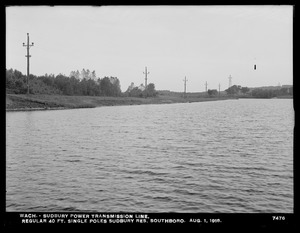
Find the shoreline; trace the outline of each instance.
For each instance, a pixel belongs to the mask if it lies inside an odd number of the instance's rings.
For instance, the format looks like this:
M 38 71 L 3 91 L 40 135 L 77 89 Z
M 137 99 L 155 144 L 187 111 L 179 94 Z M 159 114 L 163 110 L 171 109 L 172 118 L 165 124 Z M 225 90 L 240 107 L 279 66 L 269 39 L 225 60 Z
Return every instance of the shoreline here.
M 26 95 L 6 94 L 6 112 L 34 111 L 59 110 L 73 109 L 86 108 L 93 108 L 107 106 L 129 106 L 134 105 L 157 104 L 189 103 L 196 102 L 216 101 L 221 100 L 235 99 L 237 98 L 220 97 L 192 97 L 184 98 L 176 96 L 168 96 L 160 95 L 156 97 L 148 98 L 126 97 L 114 97 L 92 96 L 70 96 L 48 95 Z
M 18 108 L 10 109 L 6 109 L 6 112 L 14 112 L 29 111 L 39 111 L 54 110 L 63 110 L 70 109 L 72 108 L 58 107 L 56 108 Z
M 158 104 L 188 103 L 214 101 L 239 99 L 259 99 L 257 98 L 246 97 L 240 96 L 232 97 L 228 96 L 214 97 L 192 96 L 185 98 L 179 96 L 169 95 L 159 95 L 156 97 L 147 98 L 127 97 L 114 97 L 92 96 L 73 96 L 51 95 L 28 95 L 6 94 L 6 112 L 36 111 L 59 110 L 73 109 L 88 108 L 93 108 L 107 106 L 128 106 L 135 105 Z M 293 97 L 282 96 L 284 97 L 277 97 L 277 99 L 293 99 Z

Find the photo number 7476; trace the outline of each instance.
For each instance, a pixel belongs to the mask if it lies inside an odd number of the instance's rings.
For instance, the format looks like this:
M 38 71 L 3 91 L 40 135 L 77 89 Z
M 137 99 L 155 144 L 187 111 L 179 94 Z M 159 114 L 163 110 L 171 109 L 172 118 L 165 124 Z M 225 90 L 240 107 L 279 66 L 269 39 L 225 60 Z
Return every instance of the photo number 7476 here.
M 285 220 L 285 216 L 272 216 L 272 219 L 275 220 L 283 220 L 284 221 Z

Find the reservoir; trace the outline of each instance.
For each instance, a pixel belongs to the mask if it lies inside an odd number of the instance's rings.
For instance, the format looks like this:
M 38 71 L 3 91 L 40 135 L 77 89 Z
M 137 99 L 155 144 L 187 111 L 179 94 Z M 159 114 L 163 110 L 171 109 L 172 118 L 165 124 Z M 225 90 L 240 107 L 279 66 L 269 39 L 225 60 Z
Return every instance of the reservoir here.
M 85 109 L 77 109 L 50 111 L 6 112 L 6 211 L 33 211 L 40 212 L 47 211 L 140 212 L 253 213 L 293 213 L 294 188 L 293 183 L 293 140 L 294 120 L 293 99 L 240 99 L 206 102 L 150 105 L 116 106 Z

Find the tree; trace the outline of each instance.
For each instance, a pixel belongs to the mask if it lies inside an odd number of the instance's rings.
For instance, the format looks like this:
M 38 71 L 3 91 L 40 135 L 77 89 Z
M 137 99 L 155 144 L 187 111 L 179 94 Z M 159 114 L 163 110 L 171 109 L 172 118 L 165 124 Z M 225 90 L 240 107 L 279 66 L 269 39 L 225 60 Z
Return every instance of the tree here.
M 16 81 L 14 76 L 13 71 L 11 68 L 10 70 L 6 70 L 6 88 L 14 88 L 15 86 L 15 81 Z
M 78 69 L 75 73 L 75 78 L 80 80 L 80 73 Z
M 234 85 L 224 91 L 228 92 L 227 93 L 227 94 L 232 95 L 238 94 L 240 91 L 241 90 L 241 86 Z
M 81 95 L 87 95 L 88 91 L 86 90 L 88 89 L 87 86 L 87 81 L 85 78 L 80 81 L 80 85 Z
M 75 71 L 71 71 L 69 77 L 72 78 L 70 77 L 78 78 Z
M 95 70 L 93 71 L 92 71 L 91 75 L 91 79 L 96 80 L 97 79 Z
M 112 90 L 112 95 L 115 96 L 120 96 L 121 94 L 120 82 L 118 78 L 114 77 L 110 77 L 109 79 L 112 85 L 111 89 L 112 88 L 111 92 Z
M 12 93 L 19 94 L 24 94 L 27 92 L 27 88 L 26 75 L 23 75 L 20 71 L 11 69 L 10 70 L 6 70 L 6 88 L 11 89 Z
M 208 89 L 208 91 L 207 91 L 209 96 L 214 96 L 218 95 L 218 91 L 215 89 L 210 90 L 212 89 Z
M 143 91 L 137 87 L 135 87 L 129 92 L 129 96 L 132 97 L 143 97 Z
M 247 87 L 242 87 L 241 90 L 242 93 L 245 94 L 251 90 Z
M 131 85 L 127 88 L 126 92 L 128 93 L 135 87 L 134 82 L 131 82 Z
M 112 96 L 112 83 L 111 83 L 109 78 L 107 77 L 103 77 L 105 78 L 101 79 L 100 83 L 100 87 L 101 93 L 105 96 Z
M 81 79 L 87 78 L 86 72 L 87 71 L 83 68 L 81 72 Z
M 156 94 L 155 85 L 153 83 L 149 83 L 146 88 L 145 90 L 146 96 L 147 97 L 152 97 L 156 96 L 157 92 Z

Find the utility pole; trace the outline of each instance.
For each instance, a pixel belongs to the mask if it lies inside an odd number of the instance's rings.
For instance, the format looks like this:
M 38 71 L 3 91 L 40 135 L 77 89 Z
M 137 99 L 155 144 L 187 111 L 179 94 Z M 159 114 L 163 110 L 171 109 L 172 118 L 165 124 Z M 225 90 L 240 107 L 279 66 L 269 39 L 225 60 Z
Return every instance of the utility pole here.
M 145 72 L 143 72 L 145 75 L 145 90 L 147 87 L 147 75 L 151 72 L 147 72 L 147 67 L 145 67 Z
M 184 83 L 184 98 L 186 98 L 186 82 L 189 80 L 186 79 L 186 75 L 184 81 L 183 79 Z
M 207 90 L 207 85 L 208 87 L 207 80 L 205 84 L 205 89 L 206 93 L 208 93 Z
M 229 81 L 229 89 L 232 85 L 232 79 L 231 75 L 228 77 Z
M 27 55 L 24 56 L 27 57 L 27 94 L 29 94 L 29 73 L 30 75 L 29 70 L 29 57 L 30 59 L 31 55 L 29 55 L 29 50 L 31 46 L 35 46 L 34 45 L 33 41 L 32 44 L 29 44 L 29 33 L 27 33 L 27 44 L 23 43 L 24 44 L 22 45 L 27 47 Z
M 219 84 L 219 99 L 220 97 L 220 82 Z

